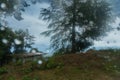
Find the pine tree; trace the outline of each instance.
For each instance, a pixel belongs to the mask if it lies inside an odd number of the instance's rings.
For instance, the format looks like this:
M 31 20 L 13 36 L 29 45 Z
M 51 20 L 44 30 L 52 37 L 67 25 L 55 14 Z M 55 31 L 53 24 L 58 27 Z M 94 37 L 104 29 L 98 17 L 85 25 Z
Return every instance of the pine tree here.
M 81 51 L 81 50 L 86 48 L 91 45 L 92 45 L 94 40 L 97 40 L 101 38 L 101 36 L 104 36 L 106 32 L 110 29 L 109 23 L 111 15 L 111 10 L 109 5 L 106 1 L 102 0 L 56 0 L 51 0 L 51 4 L 49 8 L 43 8 L 41 11 L 41 16 L 43 20 L 47 20 L 50 23 L 48 27 L 49 30 L 42 33 L 43 34 L 47 36 L 50 36 L 51 34 L 51 47 L 55 49 L 57 52 L 57 50 L 61 50 L 64 52 L 69 51 L 73 53 L 78 52 L 76 51 Z M 85 45 L 80 45 L 83 44 Z

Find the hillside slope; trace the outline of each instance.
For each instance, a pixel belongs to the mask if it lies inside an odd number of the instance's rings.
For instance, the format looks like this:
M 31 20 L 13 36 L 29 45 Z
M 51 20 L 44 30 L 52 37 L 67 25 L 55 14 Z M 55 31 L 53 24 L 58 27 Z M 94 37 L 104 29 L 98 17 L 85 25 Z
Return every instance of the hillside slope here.
M 40 65 L 36 64 L 32 62 L 29 62 L 25 64 L 15 63 L 11 63 L 3 67 L 2 70 L 0 67 L 0 80 L 120 80 L 120 53 L 118 50 L 117 52 L 111 51 L 93 51 L 91 50 L 86 53 L 74 54 L 68 54 L 64 55 L 54 56 L 48 59 L 49 60 L 42 63 L 44 64 Z M 3 69 L 3 73 L 1 73 L 2 71 Z

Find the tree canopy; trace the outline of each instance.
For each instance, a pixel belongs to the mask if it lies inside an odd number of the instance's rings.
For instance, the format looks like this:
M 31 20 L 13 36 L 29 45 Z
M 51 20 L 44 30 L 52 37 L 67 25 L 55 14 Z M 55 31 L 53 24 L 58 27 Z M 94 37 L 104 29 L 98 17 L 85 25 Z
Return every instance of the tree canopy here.
M 102 37 L 100 36 L 104 36 L 106 32 L 110 30 L 110 25 L 109 25 L 111 14 L 111 9 L 109 4 L 104 0 L 56 0 L 51 0 L 51 2 L 50 7 L 46 8 L 43 8 L 41 11 L 41 18 L 44 20 L 49 21 L 50 25 L 49 23 L 48 29 L 50 29 L 42 33 L 43 35 L 50 36 L 51 34 L 51 47 L 55 49 L 57 52 L 57 50 L 61 50 L 64 52 L 71 52 L 76 53 L 74 52 L 80 51 L 85 49 L 91 45 L 92 45 L 94 40 L 98 40 Z
M 28 30 L 24 31 L 24 30 L 13 31 L 11 28 L 4 26 L 0 25 L 0 65 L 6 61 L 8 60 L 9 62 L 8 57 L 9 55 L 14 53 L 15 54 L 20 53 L 27 52 L 27 49 L 30 48 L 31 50 L 33 43 L 34 45 L 34 36 L 29 34 Z
M 13 17 L 18 20 L 22 20 L 24 18 L 20 15 L 22 15 L 22 13 L 20 13 L 25 11 L 25 7 L 27 7 L 31 5 L 32 4 L 36 4 L 37 2 L 41 2 L 41 0 L 0 0 L 0 17 L 3 16 L 9 16 L 7 15 L 11 16 L 15 16 Z

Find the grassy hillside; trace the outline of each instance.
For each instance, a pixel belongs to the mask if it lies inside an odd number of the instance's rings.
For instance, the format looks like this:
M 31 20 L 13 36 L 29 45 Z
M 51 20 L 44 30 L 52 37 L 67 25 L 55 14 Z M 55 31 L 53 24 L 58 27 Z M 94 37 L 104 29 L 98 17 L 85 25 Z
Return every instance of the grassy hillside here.
M 113 50 L 95 51 L 91 50 L 86 53 L 76 54 L 69 54 L 54 56 L 50 58 L 46 59 L 43 59 L 43 61 L 44 61 L 42 65 L 39 65 L 35 62 L 28 62 L 24 64 L 22 64 L 19 62 L 13 64 L 13 63 L 8 64 L 1 68 L 0 69 L 0 80 L 120 80 L 120 52 L 119 50 L 115 51 Z

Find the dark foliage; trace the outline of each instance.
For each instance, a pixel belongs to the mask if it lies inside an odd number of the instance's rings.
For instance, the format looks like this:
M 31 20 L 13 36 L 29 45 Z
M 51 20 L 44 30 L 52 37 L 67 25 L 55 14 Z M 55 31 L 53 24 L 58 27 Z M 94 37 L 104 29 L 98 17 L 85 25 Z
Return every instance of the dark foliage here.
M 27 52 L 25 51 L 29 48 L 32 48 L 33 43 L 34 45 L 34 39 L 33 41 L 34 37 L 35 36 L 30 35 L 29 32 L 24 32 L 23 30 L 15 31 L 16 32 L 12 31 L 12 29 L 8 27 L 6 27 L 1 25 L 0 28 L 0 65 L 5 64 L 3 63 L 8 63 L 11 59 L 10 54 L 15 53 L 20 53 Z M 16 40 L 16 39 L 20 41 L 20 44 L 17 44 L 15 40 Z M 12 50 L 14 51 L 11 51 Z
M 49 30 L 42 33 L 43 35 L 47 36 L 51 36 L 51 48 L 52 48 L 56 51 L 64 52 L 69 51 L 73 53 L 83 50 L 87 48 L 92 45 L 94 40 L 98 40 L 102 37 L 100 36 L 105 36 L 105 33 L 111 29 L 109 23 L 111 16 L 111 11 L 110 6 L 106 1 L 102 0 L 101 1 L 97 0 L 86 0 L 86 2 L 82 2 L 81 0 L 67 0 L 65 1 L 61 0 L 55 1 L 57 0 L 51 0 L 51 2 L 50 7 L 46 8 L 43 8 L 41 11 L 41 17 L 42 19 L 47 21 L 51 23 L 49 24 L 48 28 Z

